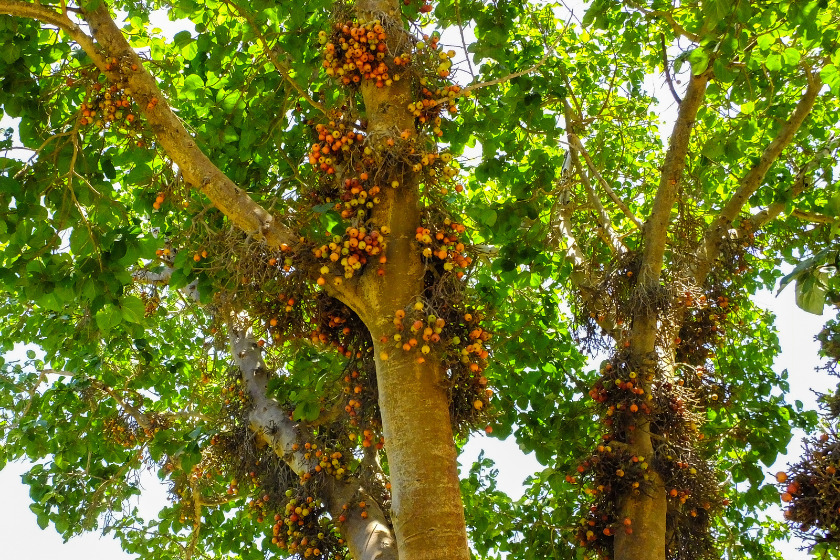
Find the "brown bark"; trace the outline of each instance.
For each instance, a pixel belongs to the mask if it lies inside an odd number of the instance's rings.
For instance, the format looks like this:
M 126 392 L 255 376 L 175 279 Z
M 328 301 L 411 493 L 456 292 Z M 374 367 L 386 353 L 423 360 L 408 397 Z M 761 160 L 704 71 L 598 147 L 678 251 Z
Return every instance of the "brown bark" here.
M 710 72 L 691 78 L 670 139 L 652 211 L 645 224 L 643 252 L 636 290 L 640 297 L 658 288 L 663 267 L 668 229 L 671 222 L 671 213 L 678 194 L 692 129 L 697 112 L 702 104 Z M 620 519 L 631 518 L 634 531 L 628 535 L 620 531 L 616 534 L 614 551 L 616 560 L 663 560 L 666 556 L 666 522 L 667 506 L 666 491 L 659 474 L 650 470 L 650 488 L 636 496 L 628 494 L 620 505 Z M 631 361 L 641 365 L 643 380 L 654 373 L 656 354 L 656 343 L 659 326 L 655 309 L 643 308 L 633 316 L 630 345 Z M 636 429 L 632 440 L 627 442 L 631 454 L 653 460 L 653 450 L 649 419 L 636 419 Z M 642 381 L 639 386 L 646 391 L 650 391 L 650 383 Z
M 392 489 L 392 516 L 401 559 L 466 559 L 470 557 L 467 542 L 463 507 L 460 492 L 455 449 L 450 421 L 445 374 L 438 360 L 430 359 L 422 364 L 417 364 L 416 353 L 380 344 L 375 336 L 379 395 Z
M 698 254 L 698 263 L 695 270 L 695 278 L 700 284 L 704 281 L 719 254 L 724 232 L 737 217 L 747 203 L 750 197 L 761 185 L 764 178 L 772 165 L 792 141 L 795 135 L 813 108 L 822 86 L 821 80 L 818 74 L 806 71 L 808 86 L 791 115 L 764 150 L 759 160 L 741 179 L 736 191 L 723 207 L 716 218 L 707 229 Z M 784 205 L 776 202 L 761 219 L 765 223 L 780 213 Z M 792 187 L 792 193 L 797 194 L 806 186 L 802 175 Z
M 373 212 L 372 221 L 377 227 L 389 226 L 391 233 L 388 240 L 386 274 L 381 277 L 368 270 L 357 285 L 357 296 L 362 308 L 356 310 L 370 331 L 374 344 L 380 407 L 392 492 L 392 519 L 401 560 L 466 559 L 470 558 L 457 466 L 457 457 L 449 414 L 449 402 L 444 367 L 431 353 L 423 364 L 417 363 L 415 355 L 383 344 L 380 339 L 395 334 L 391 319 L 396 311 L 413 303 L 422 295 L 424 268 L 414 236 L 420 221 L 418 176 L 406 167 L 400 174 L 387 178 L 399 182 L 398 188 L 387 187 L 387 194 Z M 368 126 L 368 139 L 377 150 L 388 150 L 383 141 L 407 129 L 413 136 L 415 129 L 414 118 L 405 108 L 414 98 L 409 80 L 401 80 L 386 88 L 378 88 L 368 80 L 361 85 Z M 399 6 L 395 0 L 358 0 L 357 10 L 361 18 L 397 21 L 401 26 L 389 26 L 388 48 L 393 52 L 408 39 L 402 32 Z
M 663 267 L 668 228 L 671 222 L 671 213 L 678 194 L 692 130 L 697 113 L 704 99 L 706 87 L 711 75 L 709 70 L 691 78 L 669 141 L 669 145 L 662 168 L 659 184 L 651 213 L 645 224 L 643 245 L 644 249 L 638 283 L 638 289 L 647 290 L 658 285 L 660 274 Z M 653 327 L 646 325 L 637 332 L 634 327 L 633 343 L 641 352 L 648 353 L 653 351 L 655 338 L 655 317 Z M 644 339 L 639 338 L 644 334 Z
M 659 475 L 652 471 L 649 490 L 637 496 L 628 496 L 620 506 L 619 519 L 631 518 L 633 532 L 629 535 L 621 530 L 616 533 L 614 547 L 616 560 L 663 560 L 666 556 L 666 521 L 667 507 L 666 490 Z

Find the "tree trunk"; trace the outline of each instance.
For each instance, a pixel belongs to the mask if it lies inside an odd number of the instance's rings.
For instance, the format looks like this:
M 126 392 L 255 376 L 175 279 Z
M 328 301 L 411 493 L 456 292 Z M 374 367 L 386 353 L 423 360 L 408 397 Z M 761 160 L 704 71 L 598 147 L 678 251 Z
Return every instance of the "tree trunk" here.
M 382 344 L 375 335 L 379 396 L 392 489 L 392 518 L 401 560 L 466 559 L 470 558 L 456 461 L 457 457 L 451 427 L 445 374 L 437 360 L 431 359 L 421 364 L 417 362 L 418 351 L 408 352 Z
M 418 176 L 407 167 L 395 167 L 386 182 L 397 181 L 397 188 L 385 187 L 387 194 L 374 209 L 371 220 L 375 227 L 387 226 L 391 231 L 386 252 L 385 276 L 376 276 L 371 269 L 363 275 L 355 292 L 357 312 L 369 330 L 374 343 L 380 408 L 392 490 L 392 519 L 400 560 L 470 559 L 450 415 L 446 372 L 434 353 L 427 355 L 425 363 L 417 363 L 418 351 L 407 352 L 383 341 L 391 341 L 395 330 L 391 320 L 398 309 L 406 308 L 422 297 L 425 270 L 414 236 L 420 221 Z M 403 130 L 416 137 L 414 117 L 405 107 L 416 99 L 411 80 L 394 81 L 390 87 L 378 88 L 371 81 L 363 81 L 361 88 L 367 119 L 368 142 L 384 153 L 388 150 L 384 139 L 398 137 Z M 397 0 L 359 0 L 356 5 L 359 16 L 367 20 L 376 19 L 403 22 Z M 389 52 L 401 52 L 410 41 L 402 29 L 387 24 Z

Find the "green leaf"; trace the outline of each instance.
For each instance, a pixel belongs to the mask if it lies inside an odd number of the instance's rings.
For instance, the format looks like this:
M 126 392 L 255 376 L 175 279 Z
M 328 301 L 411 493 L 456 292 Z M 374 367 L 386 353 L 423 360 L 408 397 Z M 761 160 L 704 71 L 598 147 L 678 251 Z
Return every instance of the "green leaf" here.
M 90 254 L 95 248 L 93 241 L 85 224 L 80 224 L 74 228 L 70 235 L 70 249 L 73 254 L 77 256 L 81 256 L 86 254 Z
M 770 71 L 779 71 L 782 67 L 782 60 L 780 54 L 773 53 L 766 58 L 765 63 L 766 68 Z
M 703 48 L 698 47 L 691 51 L 689 55 L 689 61 L 691 65 L 693 74 L 696 75 L 702 74 L 708 67 L 709 61 L 710 60 L 709 55 Z
M 0 49 L 0 58 L 8 64 L 10 65 L 16 61 L 21 55 L 21 48 L 19 45 L 12 43 L 6 43 L 2 49 Z
M 95 316 L 96 323 L 99 329 L 106 333 L 111 331 L 115 327 L 122 321 L 122 317 L 119 308 L 112 304 L 106 304 L 103 308 L 98 311 Z
M 823 280 L 828 275 L 820 272 L 812 272 L 799 279 L 796 284 L 795 295 L 796 304 L 803 310 L 821 316 L 825 305 L 827 292 Z
M 133 296 L 125 296 L 120 304 L 120 310 L 122 318 L 127 322 L 136 323 L 142 323 L 145 315 L 145 305 L 140 298 Z
M 169 287 L 172 289 L 177 289 L 181 288 L 185 286 L 190 282 L 188 273 L 186 273 L 182 268 L 177 268 L 173 270 L 173 271 L 169 281 Z
M 205 85 L 201 77 L 196 74 L 188 74 L 185 79 L 183 88 L 181 90 L 182 95 L 189 100 L 195 100 L 197 96 L 197 92 L 204 89 Z
M 832 92 L 836 95 L 840 94 L 840 73 L 834 64 L 829 64 L 820 69 L 820 76 L 823 82 L 828 85 Z
M 801 56 L 800 52 L 796 48 L 789 47 L 784 50 L 783 55 L 784 61 L 787 66 L 797 66 L 801 60 Z

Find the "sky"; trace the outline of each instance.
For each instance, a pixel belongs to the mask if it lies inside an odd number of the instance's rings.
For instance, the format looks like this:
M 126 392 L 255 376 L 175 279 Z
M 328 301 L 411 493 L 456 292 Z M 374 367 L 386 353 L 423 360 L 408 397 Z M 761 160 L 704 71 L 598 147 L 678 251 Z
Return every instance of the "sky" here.
M 123 552 L 113 539 L 95 534 L 84 534 L 65 543 L 51 525 L 42 531 L 37 525 L 35 516 L 29 509 L 28 488 L 21 484 L 20 477 L 28 468 L 23 464 L 10 464 L 0 472 L 0 490 L 2 497 L 0 508 L 0 542 L 9 560 L 51 560 L 57 558 L 64 560 L 126 560 L 134 557 Z M 783 351 L 777 360 L 775 369 L 789 369 L 791 389 L 788 401 L 800 400 L 808 407 L 815 408 L 815 396 L 812 390 L 826 391 L 836 383 L 823 373 L 816 372 L 818 344 L 813 340 L 825 319 L 806 313 L 793 304 L 794 289 L 790 287 L 777 298 L 765 291 L 756 298 L 760 305 L 773 311 L 777 316 L 776 322 Z M 502 441 L 477 433 L 467 444 L 461 455 L 462 472 L 466 472 L 481 450 L 497 463 L 499 489 L 517 499 L 524 491 L 522 483 L 527 476 L 544 468 L 532 455 L 524 455 L 513 440 Z M 148 512 L 157 511 L 165 500 L 165 487 L 151 474 L 142 479 L 145 491 L 139 502 L 140 509 Z M 778 470 L 783 470 L 788 462 L 796 462 L 801 450 L 801 432 L 788 448 L 788 453 L 767 471 L 768 479 Z M 779 546 L 786 560 L 800 560 L 809 557 L 797 549 L 800 542 Z M 170 36 L 184 27 L 168 22 L 164 14 L 158 13 L 152 20 L 154 25 L 161 27 Z M 669 127 L 675 107 L 671 104 L 659 107 L 664 129 Z M 670 94 L 658 96 L 670 103 Z M 653 90 L 656 86 L 653 78 L 649 85 Z M 10 126 L 5 118 L 0 125 Z M 578 16 L 583 13 L 578 6 Z

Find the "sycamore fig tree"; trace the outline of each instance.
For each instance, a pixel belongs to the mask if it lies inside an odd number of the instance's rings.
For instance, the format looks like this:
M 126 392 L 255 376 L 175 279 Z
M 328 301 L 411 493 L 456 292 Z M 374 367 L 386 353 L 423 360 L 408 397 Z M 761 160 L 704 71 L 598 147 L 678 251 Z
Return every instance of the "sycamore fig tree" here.
M 778 347 L 771 316 L 751 303 L 750 294 L 775 286 L 787 261 L 800 306 L 816 313 L 837 300 L 838 196 L 833 175 L 838 147 L 838 6 L 826 1 L 596 1 L 575 16 L 560 2 L 370 0 L 38 2 L 0 0 L 0 107 L 15 125 L 5 136 L 0 178 L 2 348 L 28 357 L 2 360 L 0 462 L 28 458 L 33 513 L 67 537 L 94 528 L 116 534 L 127 551 L 149 558 L 349 558 L 357 559 L 580 558 L 651 559 L 778 558 L 771 544 L 787 530 L 761 513 L 781 496 L 764 471 L 785 450 L 794 427 L 815 429 L 817 414 L 786 402 L 787 374 L 771 369 Z M 789 519 L 825 556 L 838 556 L 840 462 L 835 413 L 802 462 L 777 477 Z M 527 480 L 523 499 L 514 501 L 496 488 L 492 463 L 482 458 L 459 480 L 457 446 L 478 429 L 515 441 L 547 467 Z M 145 470 L 168 482 L 172 502 L 153 519 L 142 519 L 133 505 Z M 149 22 L 155 9 L 165 9 L 177 32 L 162 32 Z M 821 334 L 825 355 L 837 357 L 836 322 Z

